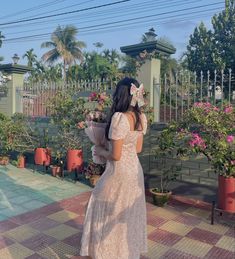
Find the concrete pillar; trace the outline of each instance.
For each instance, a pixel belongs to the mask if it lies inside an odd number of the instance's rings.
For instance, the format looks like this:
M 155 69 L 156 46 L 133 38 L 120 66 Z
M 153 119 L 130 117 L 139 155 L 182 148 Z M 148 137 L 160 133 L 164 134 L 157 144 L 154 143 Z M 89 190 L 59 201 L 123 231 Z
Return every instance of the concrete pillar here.
M 161 63 L 159 59 L 153 59 L 149 60 L 145 60 L 147 61 L 141 66 L 137 75 L 137 80 L 144 84 L 144 87 L 147 92 L 149 92 L 149 104 L 154 110 L 154 122 L 159 122 L 160 120 L 160 99 L 161 95 L 160 86 L 160 69 Z
M 24 81 L 24 73 L 31 70 L 28 67 L 20 65 L 14 64 L 7 64 L 5 65 L 0 65 L 0 71 L 2 71 L 7 74 L 9 79 L 11 79 L 6 83 L 7 85 L 8 91 L 6 96 L 2 97 L 0 97 L 0 112 L 10 117 L 11 116 L 15 113 L 18 112 L 22 112 L 23 109 L 22 102 L 23 85 Z

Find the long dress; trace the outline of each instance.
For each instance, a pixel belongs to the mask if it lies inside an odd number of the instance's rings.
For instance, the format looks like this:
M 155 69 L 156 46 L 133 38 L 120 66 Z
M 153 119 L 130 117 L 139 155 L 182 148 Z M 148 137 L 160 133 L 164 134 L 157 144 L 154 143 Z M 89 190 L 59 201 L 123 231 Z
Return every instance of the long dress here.
M 116 112 L 112 118 L 109 134 L 109 138 L 115 140 L 124 139 L 120 161 L 107 161 L 106 167 L 105 171 L 97 183 L 92 192 L 87 208 L 81 242 L 80 253 L 81 256 L 90 256 L 94 259 L 139 259 L 141 253 L 147 253 L 146 208 L 143 171 L 136 152 L 136 147 L 137 139 L 139 134 L 145 134 L 147 126 L 146 118 L 144 114 L 141 116 L 143 131 L 131 131 L 129 121 L 126 115 L 122 113 Z

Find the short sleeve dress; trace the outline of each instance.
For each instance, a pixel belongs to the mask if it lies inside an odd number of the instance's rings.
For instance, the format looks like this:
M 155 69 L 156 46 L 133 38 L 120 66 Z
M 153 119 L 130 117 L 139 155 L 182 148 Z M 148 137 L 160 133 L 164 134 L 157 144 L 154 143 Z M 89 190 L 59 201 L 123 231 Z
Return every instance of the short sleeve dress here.
M 90 256 L 94 259 L 139 259 L 141 253 L 147 252 L 146 213 L 146 207 L 143 171 L 136 152 L 136 146 L 138 135 L 146 133 L 147 121 L 144 114 L 141 115 L 142 127 L 143 131 L 131 131 L 129 122 L 127 116 L 122 113 L 116 112 L 112 118 L 109 134 L 109 138 L 115 140 L 122 139 L 124 140 L 121 157 L 120 161 L 107 161 L 106 167 L 105 171 L 97 183 L 92 192 L 87 208 L 81 242 L 80 253 L 81 256 Z

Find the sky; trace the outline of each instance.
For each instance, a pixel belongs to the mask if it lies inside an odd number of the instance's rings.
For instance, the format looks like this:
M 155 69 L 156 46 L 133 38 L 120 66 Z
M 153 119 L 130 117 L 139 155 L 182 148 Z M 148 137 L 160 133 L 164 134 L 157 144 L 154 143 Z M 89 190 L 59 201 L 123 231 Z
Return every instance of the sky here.
M 4 57 L 3 63 L 12 63 L 11 57 L 16 53 L 21 58 L 18 64 L 26 64 L 27 60 L 22 58 L 23 54 L 28 50 L 32 48 L 39 59 L 48 49 L 41 49 L 41 42 L 50 41 L 50 34 L 55 30 L 58 25 L 75 25 L 78 29 L 78 40 L 84 41 L 87 45 L 85 51 L 98 50 L 93 44 L 96 42 L 100 42 L 104 44 L 98 51 L 105 49 L 117 49 L 120 53 L 120 47 L 139 43 L 141 40 L 141 36 L 151 28 L 154 28 L 157 34 L 157 38 L 165 38 L 169 39 L 176 49 L 176 53 L 172 56 L 178 59 L 186 49 L 189 39 L 190 34 L 192 34 L 195 27 L 203 21 L 207 28 L 211 28 L 211 17 L 216 13 L 220 12 L 224 7 L 224 0 L 127 0 L 119 4 L 120 0 L 32 0 L 0 0 L 1 11 L 0 14 L 0 31 L 6 37 L 0 50 L 0 56 Z M 66 14 L 40 19 L 40 17 L 64 13 L 67 12 L 74 12 Z M 108 6 L 102 6 L 102 5 L 112 4 Z

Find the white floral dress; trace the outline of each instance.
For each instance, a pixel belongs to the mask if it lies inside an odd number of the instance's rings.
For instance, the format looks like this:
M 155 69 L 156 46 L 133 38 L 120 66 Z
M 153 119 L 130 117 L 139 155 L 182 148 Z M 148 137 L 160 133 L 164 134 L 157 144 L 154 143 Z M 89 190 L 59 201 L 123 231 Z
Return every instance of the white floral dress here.
M 116 112 L 112 118 L 109 134 L 109 138 L 115 140 L 120 139 L 124 139 L 121 157 L 120 161 L 107 161 L 106 169 L 93 190 L 87 208 L 81 244 L 80 255 L 85 256 L 90 256 L 94 259 L 136 259 L 140 258 L 140 254 L 147 252 L 146 213 L 146 209 L 144 183 L 143 171 L 136 152 L 136 146 L 138 135 L 146 133 L 147 121 L 144 113 L 141 117 L 143 127 L 143 131 L 131 131 L 129 122 L 127 116 L 122 113 Z

